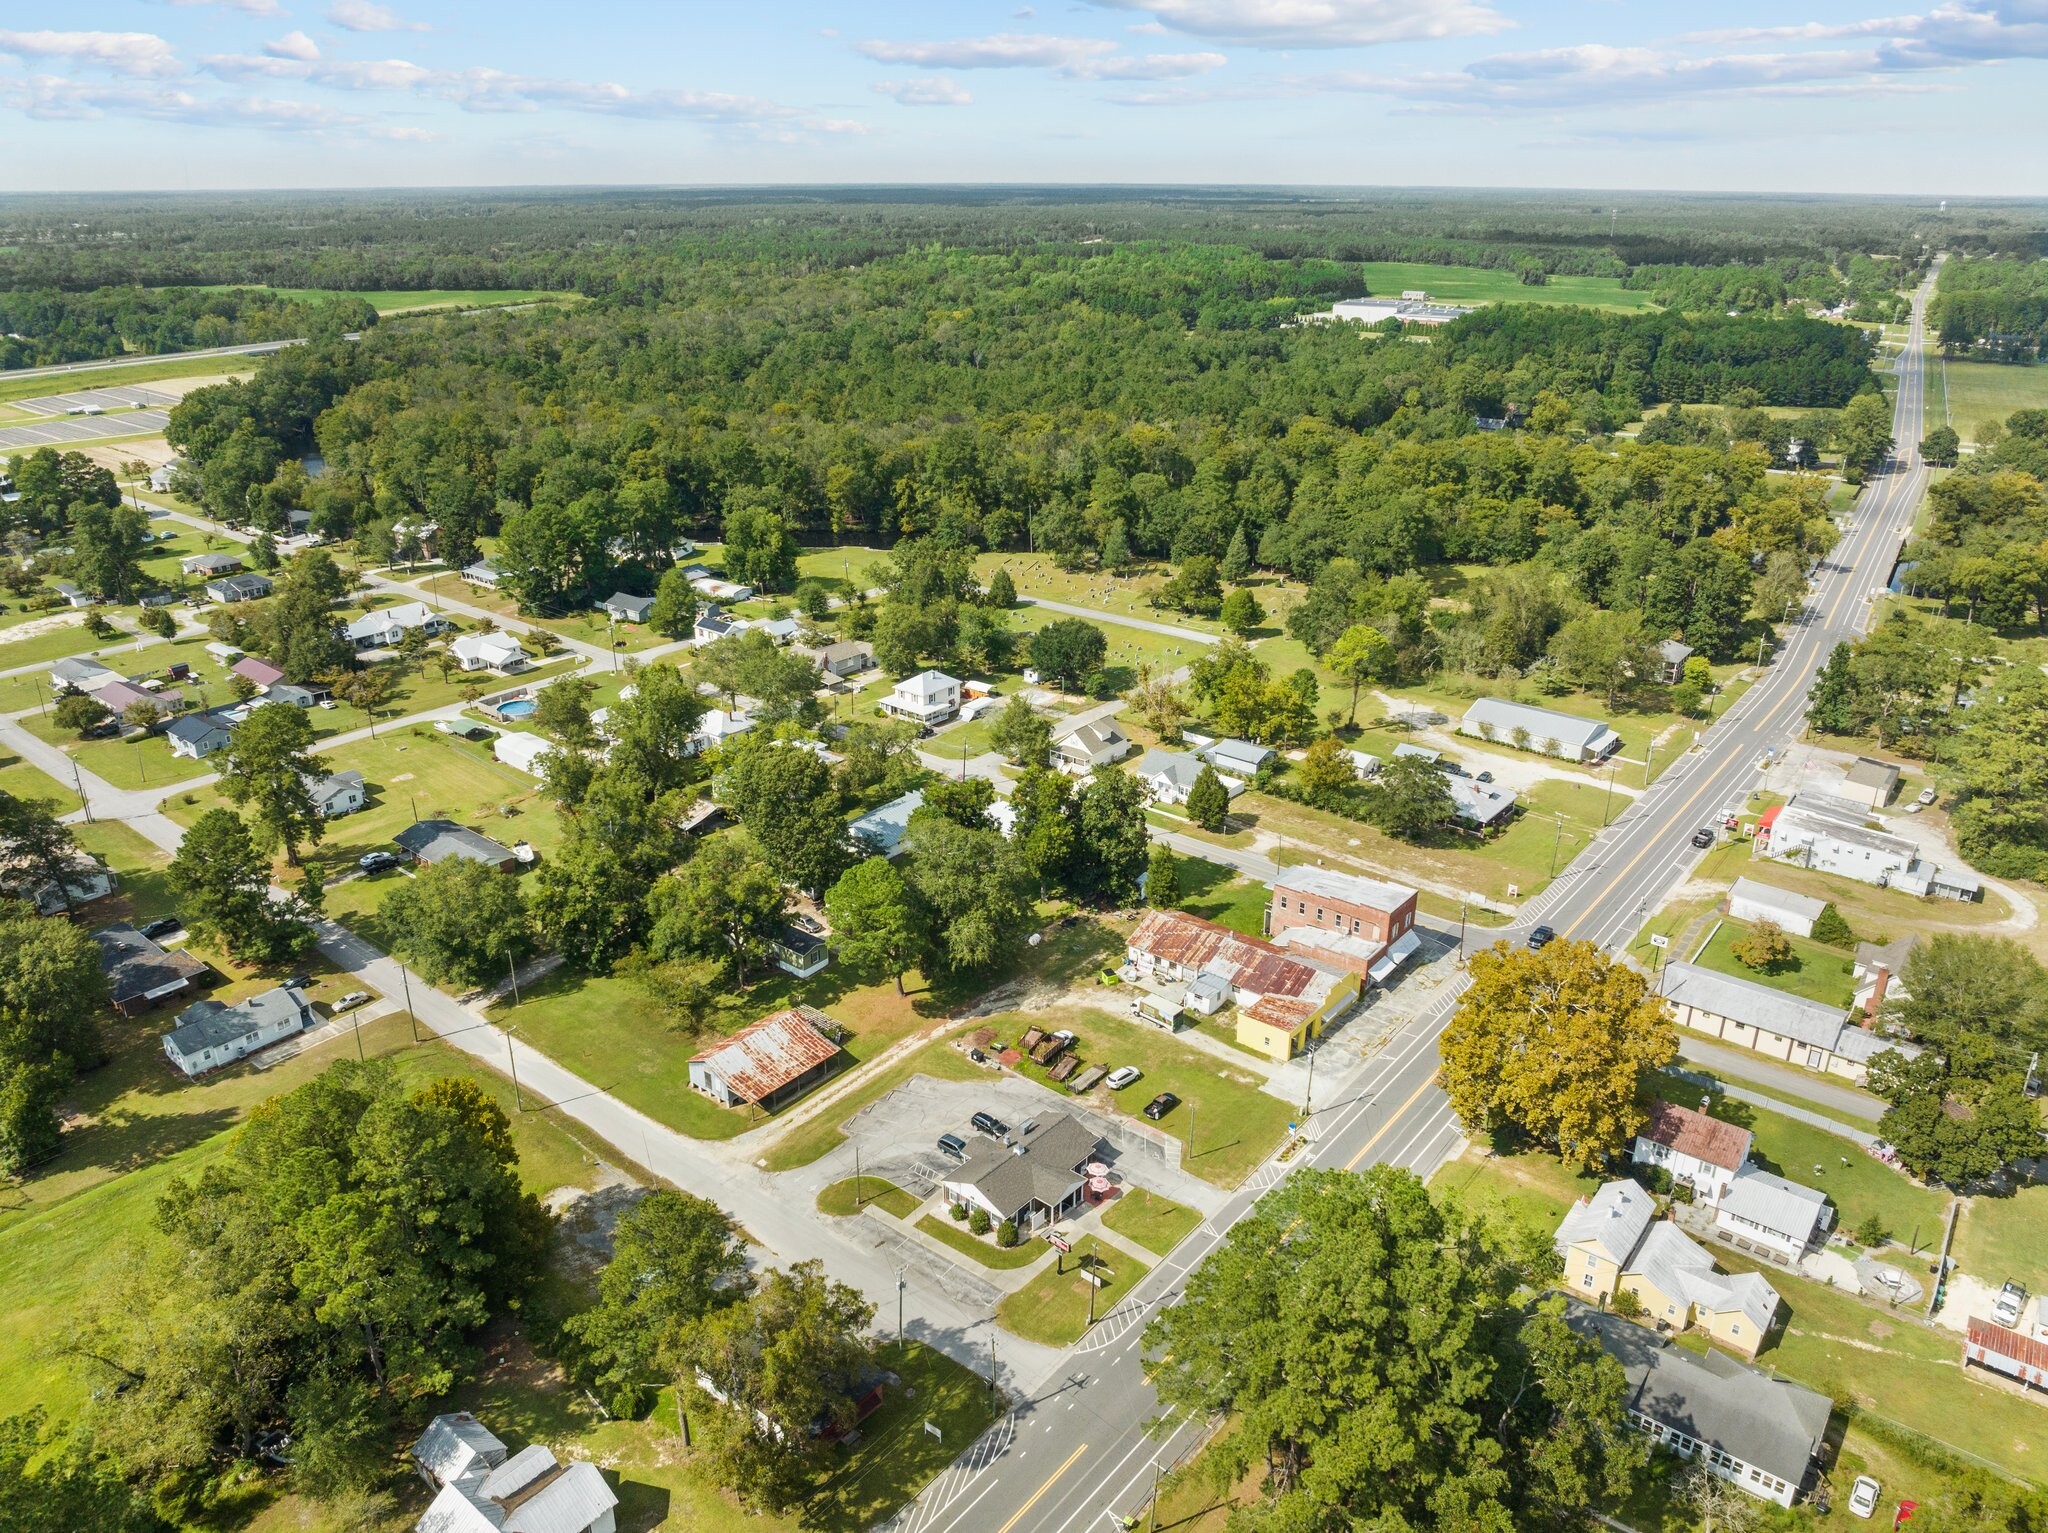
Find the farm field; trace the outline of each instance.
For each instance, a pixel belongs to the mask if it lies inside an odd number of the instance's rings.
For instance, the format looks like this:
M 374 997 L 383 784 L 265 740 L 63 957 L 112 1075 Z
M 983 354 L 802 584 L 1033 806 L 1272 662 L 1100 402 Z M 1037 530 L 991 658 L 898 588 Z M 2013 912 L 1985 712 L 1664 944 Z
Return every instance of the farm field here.
M 1992 421 L 2002 422 L 2016 410 L 2048 408 L 2048 364 L 2005 363 L 1944 359 L 1931 350 L 1926 367 L 1927 378 L 1925 424 L 1930 428 L 1944 423 L 1944 415 L 1964 442 L 1973 442 L 1979 425 Z
M 1627 311 L 1647 311 L 1657 307 L 1648 294 L 1624 289 L 1619 278 L 1552 275 L 1544 286 L 1525 286 L 1511 271 L 1410 262 L 1365 262 L 1362 267 L 1369 295 L 1386 296 L 1417 289 L 1426 290 L 1431 298 L 1455 304 L 1481 304 L 1511 302 L 1582 306 Z

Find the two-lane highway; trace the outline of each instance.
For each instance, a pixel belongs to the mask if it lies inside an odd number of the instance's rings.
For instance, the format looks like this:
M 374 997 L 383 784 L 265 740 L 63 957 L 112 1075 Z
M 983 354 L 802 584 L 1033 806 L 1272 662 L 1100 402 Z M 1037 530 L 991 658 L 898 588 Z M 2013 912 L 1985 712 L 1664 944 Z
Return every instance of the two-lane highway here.
M 1847 534 L 1817 570 L 1805 606 L 1787 628 L 1774 662 L 1728 712 L 1502 933 L 1476 933 L 1474 943 L 1521 940 L 1540 921 L 1565 937 L 1621 946 L 1698 861 L 1691 835 L 1745 801 L 1759 781 L 1761 757 L 1799 733 L 1811 678 L 1836 644 L 1863 632 L 1873 593 L 1886 584 L 1926 484 L 1917 456 L 1923 409 L 1921 345 L 1932 274 L 1915 299 L 1909 339 L 1896 370 L 1894 463 L 1862 496 Z M 1158 1438 L 1145 1429 L 1158 1408 L 1141 1366 L 1143 1321 L 1221 1241 L 1226 1230 L 1289 1168 L 1269 1164 L 1217 1216 L 1198 1230 L 1070 1355 L 1068 1368 L 1018 1407 L 890 1525 L 904 1533 L 1073 1533 L 1114 1524 L 1145 1505 L 1157 1463 L 1171 1464 L 1199 1444 L 1207 1424 L 1184 1422 Z M 1372 1062 L 1341 1101 L 1318 1105 L 1311 1148 L 1295 1162 L 1329 1168 L 1393 1163 L 1429 1175 L 1459 1140 L 1459 1128 L 1436 1081 L 1437 1040 L 1457 998 L 1455 985 Z

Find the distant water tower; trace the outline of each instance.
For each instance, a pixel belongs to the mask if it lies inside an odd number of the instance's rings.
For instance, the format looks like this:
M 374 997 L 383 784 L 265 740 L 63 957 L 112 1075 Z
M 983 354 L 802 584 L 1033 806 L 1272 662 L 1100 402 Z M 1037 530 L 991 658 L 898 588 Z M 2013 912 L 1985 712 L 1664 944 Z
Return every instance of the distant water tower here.
M 1947 204 L 1946 199 L 1942 199 L 1939 205 L 1939 210 L 1942 214 L 1946 214 Z

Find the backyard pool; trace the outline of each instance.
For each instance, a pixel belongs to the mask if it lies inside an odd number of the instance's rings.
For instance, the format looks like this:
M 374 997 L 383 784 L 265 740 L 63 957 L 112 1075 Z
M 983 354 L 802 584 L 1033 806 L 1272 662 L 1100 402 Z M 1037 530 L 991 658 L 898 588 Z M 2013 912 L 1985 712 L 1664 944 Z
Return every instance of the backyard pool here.
M 524 718 L 532 715 L 536 711 L 537 703 L 530 699 L 518 699 L 499 705 L 495 710 L 503 719 Z

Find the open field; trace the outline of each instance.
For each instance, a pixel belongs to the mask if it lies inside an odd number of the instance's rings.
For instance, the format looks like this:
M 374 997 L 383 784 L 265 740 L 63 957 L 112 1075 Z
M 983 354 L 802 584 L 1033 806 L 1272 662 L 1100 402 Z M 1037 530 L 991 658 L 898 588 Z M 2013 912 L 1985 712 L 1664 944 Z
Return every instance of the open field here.
M 1090 1309 L 1090 1285 L 1081 1273 L 1087 1264 L 1106 1280 L 1093 1294 L 1093 1314 L 1098 1319 L 1107 1314 L 1150 1269 L 1147 1265 L 1091 1236 L 1082 1236 L 1064 1262 L 1045 1269 L 1022 1288 L 1004 1298 L 997 1308 L 997 1322 L 1018 1336 L 1050 1346 L 1064 1346 L 1080 1339 L 1088 1329 Z
M 2012 1277 L 2020 1280 L 2034 1293 L 2048 1287 L 2048 1182 L 2035 1182 L 2007 1196 L 1980 1195 L 1966 1199 L 1958 1222 L 1952 1255 L 1961 1269 L 1995 1286 Z
M 1265 886 L 1238 875 L 1234 869 L 1199 857 L 1178 856 L 1181 895 L 1176 908 L 1251 936 L 1263 936 L 1264 915 L 1270 895 Z
M 1619 278 L 1552 275 L 1544 286 L 1523 286 L 1512 271 L 1410 262 L 1367 262 L 1362 265 L 1368 293 L 1382 297 L 1420 288 L 1433 299 L 1455 304 L 1522 302 L 1558 305 L 1577 305 L 1626 311 L 1650 310 L 1657 307 L 1648 294 L 1624 289 Z
M 2048 364 L 2032 364 L 1940 359 L 1937 353 L 1930 353 L 1926 369 L 1926 427 L 1944 424 L 1944 389 L 1947 419 L 1964 442 L 1974 442 L 1978 426 L 1994 421 L 2002 424 L 2014 410 L 2048 408 Z
M 1158 1092 L 1171 1091 L 1182 1099 L 1155 1127 L 1181 1142 L 1183 1169 L 1220 1187 L 1235 1187 L 1278 1146 L 1294 1113 L 1287 1103 L 1258 1089 L 1263 1077 L 1249 1070 L 1235 1070 L 1153 1028 L 1135 1025 L 1094 1009 L 1069 1009 L 988 1018 L 1000 1041 L 1012 1041 L 1028 1027 L 1069 1028 L 1077 1034 L 1076 1052 L 1088 1061 L 1114 1067 L 1136 1065 L 1143 1073 L 1135 1083 L 1114 1094 L 1099 1088 L 1088 1097 L 1091 1104 L 1125 1113 L 1144 1124 L 1139 1112 Z M 1045 1083 L 1044 1070 L 1028 1061 L 1019 1066 L 1020 1073 Z
M 334 297 L 351 297 L 365 300 L 382 315 L 437 308 L 478 307 L 549 301 L 580 301 L 579 294 L 542 290 L 416 290 L 345 291 L 301 288 L 271 288 L 263 284 L 211 284 L 202 290 L 227 291 L 240 287 L 259 287 L 291 300 L 312 300 Z
M 50 627 L 30 637 L 0 643 L 0 669 L 7 670 L 89 652 L 98 647 L 113 649 L 121 647 L 125 641 L 120 636 L 104 639 L 94 637 L 84 625 L 85 613 L 66 614 L 59 608 L 56 612 L 37 614 L 42 617 L 69 617 L 68 621 Z M 130 636 L 124 643 L 132 646 L 134 640 Z
M 1166 1255 L 1201 1223 L 1201 1216 L 1192 1210 L 1143 1188 L 1129 1188 L 1102 1214 L 1105 1226 L 1160 1256 Z
M 1229 632 L 1215 619 L 1152 606 L 1152 597 L 1173 577 L 1174 570 L 1165 563 L 1141 563 L 1120 574 L 1101 569 L 1061 570 L 1050 555 L 1009 551 L 979 555 L 974 566 L 984 586 L 998 568 L 1007 569 L 1020 598 L 1041 597 L 1097 611 L 1105 615 L 1160 623 L 1222 637 Z M 1252 590 L 1267 616 L 1253 639 L 1270 639 L 1283 635 L 1285 616 L 1307 595 L 1306 585 L 1260 571 L 1240 584 Z
M 1698 953 L 1685 955 L 1690 961 L 1717 972 L 1769 986 L 1805 998 L 1846 1009 L 1854 999 L 1853 961 L 1850 955 L 1790 932 L 1784 934 L 1792 949 L 1792 957 L 1767 970 L 1752 969 L 1734 954 L 1734 945 L 1747 937 L 1751 930 L 1749 924 L 1724 917 Z
M 212 1082 L 144 1086 L 129 1110 L 135 1116 L 162 1119 L 157 1125 L 111 1122 L 104 1135 L 83 1130 L 51 1167 L 14 1194 L 0 1220 L 0 1395 L 17 1411 L 44 1404 L 60 1419 L 74 1413 L 98 1379 L 81 1363 L 56 1350 L 83 1300 L 119 1292 L 133 1263 L 149 1265 L 163 1249 L 149 1224 L 155 1200 L 173 1177 L 196 1175 L 224 1151 L 227 1131 L 257 1102 L 291 1088 L 354 1046 L 344 1038 L 267 1073 L 240 1066 Z M 549 1114 L 513 1112 L 511 1084 L 440 1043 L 411 1044 L 403 1019 L 387 1019 L 363 1028 L 365 1051 L 391 1056 L 409 1081 L 456 1074 L 477 1080 L 507 1110 L 526 1186 L 540 1193 L 562 1185 L 589 1185 L 597 1154 Z

